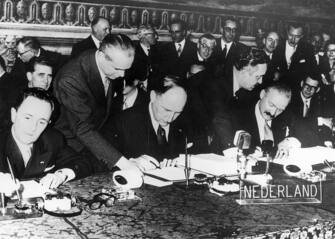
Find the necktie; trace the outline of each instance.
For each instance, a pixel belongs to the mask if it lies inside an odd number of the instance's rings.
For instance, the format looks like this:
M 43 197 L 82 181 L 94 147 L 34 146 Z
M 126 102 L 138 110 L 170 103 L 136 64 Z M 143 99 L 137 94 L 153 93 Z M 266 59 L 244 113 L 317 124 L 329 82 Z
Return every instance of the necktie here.
M 224 57 L 225 58 L 226 58 L 227 52 L 227 44 L 224 44 L 224 48 L 222 52 L 222 54 Z
M 178 45 L 177 52 L 179 58 L 182 52 L 182 47 L 180 43 L 178 43 Z
M 165 130 L 160 126 L 162 125 L 159 125 L 157 132 L 157 141 L 160 146 L 166 145 L 167 143 Z
M 109 86 L 110 82 L 109 78 L 107 77 L 106 76 L 103 82 L 104 88 L 105 97 L 106 96 L 107 96 Z
M 273 140 L 271 141 L 275 140 L 273 138 L 273 134 L 271 129 L 267 122 L 265 120 L 264 129 L 264 140 Z
M 306 99 L 304 103 L 303 117 L 305 118 L 308 114 L 309 106 L 308 107 L 308 102 Z

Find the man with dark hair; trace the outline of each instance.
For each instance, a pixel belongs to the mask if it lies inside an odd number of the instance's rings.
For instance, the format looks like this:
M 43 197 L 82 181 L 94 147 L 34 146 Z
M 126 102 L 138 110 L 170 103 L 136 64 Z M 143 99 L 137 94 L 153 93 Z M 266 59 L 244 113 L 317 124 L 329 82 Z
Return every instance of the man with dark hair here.
M 0 137 L 0 171 L 9 173 L 9 164 L 12 167 L 15 177 L 19 179 L 40 179 L 41 184 L 47 188 L 55 188 L 64 183 L 75 178 L 86 176 L 90 174 L 90 166 L 70 148 L 66 146 L 62 135 L 56 130 L 47 128 L 50 121 L 52 112 L 54 108 L 54 103 L 51 96 L 44 90 L 37 88 L 28 88 L 18 98 L 16 103 L 11 110 L 12 127 L 7 129 Z
M 130 68 L 134 58 L 134 47 L 131 40 L 127 36 L 120 34 L 111 34 L 106 36 L 103 40 L 99 50 L 89 50 L 67 64 L 62 69 L 57 75 L 54 81 L 54 94 L 58 100 L 61 108 L 61 113 L 55 127 L 61 131 L 65 136 L 69 145 L 78 152 L 82 153 L 90 161 L 94 168 L 94 172 L 99 172 L 111 169 L 116 165 L 123 169 L 128 162 L 101 133 L 101 129 L 111 114 L 111 105 L 114 96 L 120 88 L 122 90 L 122 82 L 119 78 L 124 76 L 125 71 Z
M 34 57 L 29 63 L 27 67 L 27 71 L 28 87 L 38 87 L 47 90 L 50 88 L 53 76 L 53 70 L 51 65 L 47 60 L 42 57 Z
M 246 48 L 247 46 L 239 42 L 239 35 L 238 30 L 239 32 L 237 21 L 234 19 L 230 18 L 225 20 L 223 25 L 220 30 L 223 37 L 217 40 L 215 51 L 215 56 L 217 63 L 218 67 L 217 74 L 225 74 L 226 72 L 230 72 L 232 68 L 237 56 L 238 56 L 239 52 Z
M 214 148 L 219 152 L 223 149 L 230 146 L 231 141 L 226 139 L 227 132 L 224 130 L 231 128 L 230 110 L 235 109 L 244 109 L 249 108 L 258 100 L 259 90 L 256 86 L 262 83 L 262 79 L 267 69 L 268 58 L 263 50 L 247 48 L 245 50 L 240 52 L 235 60 L 231 73 L 217 79 L 209 84 L 208 89 L 210 93 L 208 95 L 208 101 L 211 105 L 209 107 L 210 111 L 213 112 L 214 117 L 213 124 L 214 124 L 215 138 Z
M 267 33 L 263 39 L 264 47 L 263 49 L 269 59 L 267 72 L 264 76 L 263 83 L 266 85 L 270 84 L 275 81 L 279 80 L 279 74 L 276 69 L 273 62 L 273 53 L 277 47 L 279 43 L 280 38 L 277 32 L 272 31 Z
M 112 128 L 104 130 L 114 142 L 115 146 L 127 157 L 138 157 L 142 155 L 148 155 L 155 158 L 160 162 L 165 158 L 171 159 L 183 152 L 185 144 L 185 138 L 187 132 L 183 123 L 183 117 L 178 117 L 183 111 L 187 98 L 187 94 L 185 90 L 180 84 L 180 79 L 169 76 L 168 80 L 162 79 L 154 85 L 154 89 L 150 93 L 150 103 L 138 107 L 134 107 L 122 113 L 114 119 L 112 123 L 108 125 Z M 193 139 L 189 138 L 190 142 Z
M 16 60 L 11 73 L 12 77 L 17 83 L 17 85 L 21 87 L 21 89 L 27 86 L 26 70 L 28 63 L 29 65 L 30 60 L 36 57 L 40 58 L 41 57 L 45 59 L 49 62 L 53 69 L 53 74 L 55 75 L 61 67 L 67 60 L 65 56 L 63 56 L 59 53 L 45 50 L 41 47 L 40 42 L 36 38 L 32 37 L 23 37 L 18 41 L 17 45 L 17 49 L 18 57 Z
M 88 37 L 84 39 L 73 45 L 71 54 L 71 58 L 77 57 L 79 55 L 83 52 L 90 49 L 99 49 L 101 43 L 104 37 L 110 33 L 110 26 L 109 21 L 105 18 L 100 16 L 95 18 L 94 18 L 92 22 L 91 23 L 91 35 Z
M 289 108 L 295 116 L 299 119 L 315 119 L 319 116 L 321 116 L 321 101 L 320 96 L 318 93 L 320 89 L 320 84 L 319 80 L 316 75 L 314 76 L 308 76 L 303 80 L 301 82 L 301 90 L 298 92 L 293 94 L 292 100 L 289 106 Z
M 291 24 L 288 28 L 287 33 L 287 37 L 286 41 L 281 42 L 276 49 L 273 54 L 273 63 L 275 67 L 279 71 L 280 75 L 280 80 L 289 85 L 295 91 L 299 91 L 300 85 L 301 80 L 305 79 L 308 75 L 313 74 L 317 71 L 316 65 L 316 61 L 314 56 L 313 47 L 308 43 L 303 40 L 304 34 L 302 25 L 297 24 Z
M 195 43 L 187 39 L 187 30 L 186 23 L 180 19 L 176 19 L 170 23 L 170 31 L 172 42 L 169 42 L 162 46 L 160 50 L 161 55 L 160 64 L 162 75 L 175 75 L 184 78 L 186 77 L 186 73 L 189 69 L 192 64 L 196 63 L 197 59 L 197 48 Z

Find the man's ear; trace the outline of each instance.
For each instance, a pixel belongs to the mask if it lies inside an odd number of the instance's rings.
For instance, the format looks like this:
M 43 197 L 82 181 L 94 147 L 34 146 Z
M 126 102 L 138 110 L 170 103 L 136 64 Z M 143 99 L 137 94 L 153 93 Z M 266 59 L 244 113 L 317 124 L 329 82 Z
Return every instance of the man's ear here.
M 17 112 L 15 108 L 12 107 L 11 110 L 11 119 L 12 123 L 14 123 L 16 116 Z
M 265 95 L 265 90 L 263 88 L 260 93 L 260 99 L 262 99 Z
M 303 87 L 304 81 L 303 79 L 300 83 L 301 89 Z
M 265 46 L 266 39 L 264 38 L 263 37 L 262 42 Z
M 152 102 L 156 100 L 157 95 L 155 91 L 153 90 L 151 90 L 150 93 L 150 101 Z
M 319 85 L 316 91 L 317 94 L 320 90 L 320 87 Z
M 26 75 L 29 82 L 33 81 L 32 80 L 32 73 L 31 72 L 27 72 Z

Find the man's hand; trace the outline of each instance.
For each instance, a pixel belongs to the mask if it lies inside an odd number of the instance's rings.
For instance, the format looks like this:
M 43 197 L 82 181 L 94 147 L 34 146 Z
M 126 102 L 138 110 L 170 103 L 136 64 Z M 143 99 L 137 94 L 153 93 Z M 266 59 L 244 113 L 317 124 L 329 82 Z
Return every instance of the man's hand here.
M 158 161 L 154 158 L 150 156 L 146 155 L 143 155 L 137 158 L 131 158 L 129 161 L 133 163 L 143 172 L 149 170 L 155 169 L 159 167 L 160 167 L 160 165 Z
M 54 189 L 58 187 L 65 182 L 66 182 L 67 178 L 68 177 L 64 174 L 61 174 L 63 173 L 56 171 L 58 172 L 52 173 L 50 173 L 43 177 L 40 181 L 40 184 L 44 187 L 42 188 L 50 189 Z
M 16 180 L 15 182 L 12 178 L 10 174 L 6 173 L 0 173 L 0 191 L 1 193 L 5 193 L 6 196 L 10 197 L 13 193 L 14 191 L 19 189 L 20 185 L 20 183 Z
M 333 119 L 331 118 L 318 117 L 317 119 L 318 121 L 318 126 L 320 126 L 324 125 L 328 127 L 328 128 L 332 130 L 333 126 Z
M 178 158 L 174 159 L 165 159 L 161 162 L 159 163 L 161 168 L 166 167 L 175 167 L 177 163 L 177 160 Z
M 299 140 L 293 137 L 289 137 L 287 138 L 286 138 L 278 144 L 278 149 L 276 154 L 275 159 L 278 158 L 286 158 L 289 156 L 290 150 L 294 149 L 295 148 L 300 148 L 301 146 L 301 144 Z

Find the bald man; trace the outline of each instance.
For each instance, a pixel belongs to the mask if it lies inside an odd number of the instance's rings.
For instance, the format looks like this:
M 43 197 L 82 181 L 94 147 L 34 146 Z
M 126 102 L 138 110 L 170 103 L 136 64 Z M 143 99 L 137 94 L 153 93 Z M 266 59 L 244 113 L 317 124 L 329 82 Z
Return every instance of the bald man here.
M 73 58 L 79 55 L 83 52 L 90 49 L 99 49 L 101 43 L 105 36 L 110 33 L 110 26 L 109 21 L 105 18 L 100 16 L 95 18 L 94 18 L 91 24 L 91 35 L 88 37 L 79 42 L 74 45 L 73 46 L 71 54 L 71 58 Z
M 140 107 L 134 107 L 120 114 L 110 125 L 112 129 L 102 131 L 111 134 L 107 137 L 112 137 L 113 145 L 128 158 L 134 158 L 143 155 L 148 155 L 155 158 L 160 161 L 166 158 L 170 159 L 175 157 L 184 150 L 185 140 L 185 135 L 187 135 L 186 124 L 184 116 L 178 117 L 183 111 L 187 98 L 187 94 L 184 88 L 180 86 L 177 77 L 173 84 L 164 84 L 164 80 L 162 80 L 154 86 L 154 90 L 150 91 L 150 103 Z

